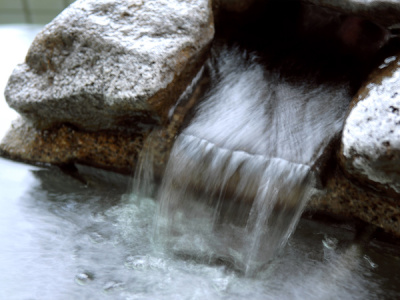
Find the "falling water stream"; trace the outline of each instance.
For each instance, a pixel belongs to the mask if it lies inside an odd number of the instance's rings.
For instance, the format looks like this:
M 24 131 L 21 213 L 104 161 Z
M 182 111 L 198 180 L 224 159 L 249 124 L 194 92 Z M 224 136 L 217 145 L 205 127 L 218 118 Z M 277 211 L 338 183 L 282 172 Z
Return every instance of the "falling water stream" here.
M 158 195 L 160 207 L 157 223 L 157 239 L 176 254 L 203 257 L 206 261 L 225 260 L 247 275 L 253 275 L 256 270 L 267 263 L 286 242 L 296 225 L 315 185 L 315 179 L 311 168 L 331 139 L 340 132 L 350 97 L 346 85 L 341 86 L 317 85 L 306 81 L 293 83 L 283 77 L 279 72 L 266 70 L 257 60 L 257 55 L 241 51 L 237 48 L 230 49 L 214 50 L 214 57 L 210 59 L 208 67 L 213 84 L 197 109 L 194 117 L 176 140 Z
M 257 56 L 234 47 L 216 50 L 205 68 L 212 81 L 209 88 L 175 142 L 160 186 L 154 184 L 151 155 L 144 152 L 139 178 L 132 179 L 112 173 L 77 165 L 84 177 L 74 178 L 55 167 L 36 167 L 0 159 L 0 299 L 20 300 L 25 299 L 127 299 L 394 299 L 399 297 L 400 252 L 397 246 L 373 239 L 367 246 L 355 240 L 356 232 L 354 224 L 331 223 L 299 217 L 309 196 L 314 193 L 318 176 L 314 163 L 322 154 L 325 147 L 341 128 L 349 99 L 348 84 L 341 82 L 316 84 L 306 76 L 299 84 L 258 60 Z M 129 182 L 147 191 L 157 188 L 156 198 L 126 188 Z M 0 34 L 8 33 L 10 28 L 0 28 Z M 10 29 L 25 32 L 23 27 Z

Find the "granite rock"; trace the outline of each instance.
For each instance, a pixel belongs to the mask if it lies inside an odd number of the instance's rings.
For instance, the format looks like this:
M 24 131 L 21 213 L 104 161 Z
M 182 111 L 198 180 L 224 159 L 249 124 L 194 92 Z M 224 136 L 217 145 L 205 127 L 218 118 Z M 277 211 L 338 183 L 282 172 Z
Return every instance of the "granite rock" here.
M 211 1 L 207 0 L 160 0 L 79 0 L 66 9 L 40 32 L 32 43 L 24 63 L 16 67 L 9 80 L 5 93 L 8 104 L 38 128 L 48 128 L 55 124 L 67 123 L 86 130 L 98 130 L 126 128 L 134 127 L 133 132 L 166 121 L 169 110 L 198 71 L 203 62 L 214 33 Z
M 183 122 L 186 115 L 203 93 L 208 81 L 203 75 L 203 67 L 186 89 L 170 112 L 168 124 L 157 126 L 147 130 L 138 130 L 137 132 L 121 130 L 99 130 L 95 131 L 83 130 L 69 124 L 54 125 L 50 128 L 38 128 L 30 121 L 21 117 L 13 123 L 10 129 L 0 144 L 0 155 L 15 160 L 36 164 L 51 164 L 64 167 L 79 166 L 78 169 L 89 166 L 122 174 L 132 175 L 140 160 L 141 154 L 150 153 L 153 157 L 155 175 L 159 178 L 163 173 L 173 141 Z
M 340 161 L 345 172 L 352 178 L 394 197 L 400 197 L 400 67 L 400 56 L 393 56 L 387 58 L 370 76 L 353 100 L 352 106 L 344 126 L 341 149 Z

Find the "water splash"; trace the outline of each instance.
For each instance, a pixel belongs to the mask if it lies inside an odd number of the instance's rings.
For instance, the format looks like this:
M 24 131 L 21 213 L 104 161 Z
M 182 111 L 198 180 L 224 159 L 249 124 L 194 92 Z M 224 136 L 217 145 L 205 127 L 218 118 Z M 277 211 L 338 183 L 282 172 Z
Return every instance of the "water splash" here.
M 207 141 L 191 136 L 181 135 L 175 143 L 159 194 L 160 202 L 160 209 L 157 221 L 157 240 L 176 254 L 194 257 L 211 263 L 220 260 L 228 261 L 236 268 L 250 275 L 271 259 L 276 252 L 284 245 L 299 217 L 309 195 L 310 168 L 304 165 L 294 164 L 281 159 L 268 159 L 259 155 L 250 155 L 246 153 L 219 148 Z
M 213 263 L 223 261 L 250 276 L 256 273 L 259 268 L 268 263 L 285 244 L 298 221 L 308 198 L 313 191 L 315 176 L 311 168 L 333 136 L 341 130 L 349 98 L 348 88 L 331 85 L 316 85 L 306 80 L 299 83 L 284 77 L 278 72 L 268 70 L 265 65 L 258 63 L 255 55 L 243 53 L 236 49 L 223 49 L 207 64 L 213 85 L 198 107 L 191 122 L 176 139 L 157 197 L 160 203 L 155 229 L 155 239 L 165 250 L 182 257 Z

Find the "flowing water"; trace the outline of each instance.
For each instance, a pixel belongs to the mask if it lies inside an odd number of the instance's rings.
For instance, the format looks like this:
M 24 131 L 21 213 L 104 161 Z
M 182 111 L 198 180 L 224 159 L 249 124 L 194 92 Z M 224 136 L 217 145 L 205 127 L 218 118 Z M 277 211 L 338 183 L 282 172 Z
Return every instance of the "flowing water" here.
M 400 254 L 398 247 L 375 240 L 367 244 L 357 243 L 353 224 L 345 225 L 297 218 L 316 178 L 311 170 L 313 158 L 321 154 L 321 150 L 327 141 L 322 138 L 316 143 L 318 135 L 333 136 L 341 122 L 343 108 L 331 108 L 326 112 L 323 101 L 337 101 L 346 90 L 327 86 L 316 90 L 307 84 L 300 87 L 263 71 L 246 56 L 233 68 L 229 64 L 230 58 L 240 55 L 236 51 L 223 57 L 222 64 L 212 75 L 216 80 L 193 119 L 176 141 L 162 187 L 165 191 L 156 199 L 128 192 L 129 178 L 80 166 L 79 170 L 86 174 L 85 181 L 76 179 L 54 167 L 34 167 L 0 158 L 0 299 L 20 300 L 27 299 L 234 299 L 394 299 L 399 297 Z M 293 132 L 283 143 L 280 129 L 297 118 L 306 119 L 311 107 L 318 108 L 304 124 L 292 127 Z M 275 94 L 292 101 L 291 105 L 262 100 L 272 80 Z M 145 177 L 152 177 L 151 154 L 142 162 Z M 280 111 L 289 115 L 280 122 L 271 112 Z M 314 149 L 285 147 L 286 142 L 297 146 L 313 144 Z M 149 182 L 134 182 L 148 191 L 155 187 Z M 12 26 L 11 32 L 21 32 L 21 37 L 31 30 Z M 219 92 L 229 104 L 218 109 Z M 300 91 L 307 100 L 304 105 L 296 99 Z M 5 105 L 1 111 L 2 117 L 10 114 Z M 10 32 L 10 27 L 0 28 L 1 35 Z M 222 73 L 234 79 L 223 83 Z M 224 66 L 235 71 L 230 73 L 223 71 Z M 171 216 L 175 221 L 164 220 L 163 216 Z M 247 104 L 239 110 L 243 97 Z M 225 133 L 238 132 L 224 139 Z M 238 114 L 235 119 L 229 117 L 232 112 Z M 313 134 L 302 134 L 311 128 Z M 8 125 L 1 123 L 3 132 Z M 281 91 L 279 85 L 288 85 Z M 268 260 L 268 267 L 261 267 Z M 255 83 L 259 89 L 251 89 Z M 285 156 L 276 156 L 277 151 Z M 274 246 L 267 242 L 272 239 Z
M 346 86 L 315 84 L 305 81 L 291 82 L 276 71 L 267 70 L 257 59 L 256 54 L 248 54 L 236 48 L 216 50 L 208 65 L 212 84 L 207 94 L 197 109 L 194 117 L 176 140 L 158 195 L 160 206 L 157 228 L 157 240 L 175 254 L 202 257 L 206 261 L 225 260 L 247 275 L 253 275 L 259 268 L 267 263 L 286 242 L 298 221 L 315 185 L 315 179 L 311 167 L 321 155 L 330 140 L 341 130 L 350 96 Z
M 20 300 L 119 299 L 326 299 L 396 299 L 400 294 L 399 283 L 400 265 L 399 248 L 376 241 L 366 247 L 353 243 L 355 233 L 351 226 L 335 226 L 311 220 L 301 219 L 288 243 L 267 269 L 262 270 L 253 278 L 244 277 L 224 263 L 205 264 L 194 257 L 173 257 L 162 251 L 152 240 L 154 217 L 158 209 L 158 202 L 150 198 L 138 198 L 126 193 L 128 180 L 112 174 L 102 176 L 106 181 L 94 178 L 87 184 L 75 179 L 55 168 L 39 168 L 0 159 L 0 187 L 1 193 L 0 208 L 0 299 Z

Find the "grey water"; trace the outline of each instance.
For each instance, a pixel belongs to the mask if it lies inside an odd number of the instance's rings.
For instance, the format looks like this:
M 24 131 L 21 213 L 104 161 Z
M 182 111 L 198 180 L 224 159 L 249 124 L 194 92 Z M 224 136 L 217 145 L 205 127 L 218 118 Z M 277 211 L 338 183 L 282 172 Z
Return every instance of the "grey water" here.
M 306 80 L 292 82 L 283 77 L 279 71 L 269 70 L 258 61 L 256 54 L 233 48 L 214 48 L 214 56 L 207 62 L 212 84 L 189 123 L 176 140 L 157 196 L 160 206 L 156 227 L 157 240 L 169 251 L 177 255 L 199 257 L 208 262 L 219 260 L 227 261 L 235 268 L 250 276 L 255 274 L 259 268 L 268 263 L 284 245 L 297 224 L 306 203 L 314 191 L 316 178 L 312 168 L 331 139 L 341 131 L 350 98 L 349 90 L 346 85 L 315 84 Z
M 398 247 L 375 240 L 367 247 L 353 243 L 355 232 L 351 226 L 336 225 L 305 219 L 301 220 L 280 255 L 275 258 L 269 268 L 259 272 L 256 277 L 248 278 L 233 270 L 225 264 L 204 264 L 191 257 L 177 258 L 164 253 L 153 241 L 153 222 L 159 203 L 151 198 L 139 198 L 125 192 L 128 182 L 110 173 L 104 173 L 101 181 L 98 176 L 84 183 L 54 168 L 40 168 L 0 159 L 0 206 L 0 299 L 20 300 L 26 299 L 188 299 L 396 299 L 400 294 L 399 286 L 400 260 Z

